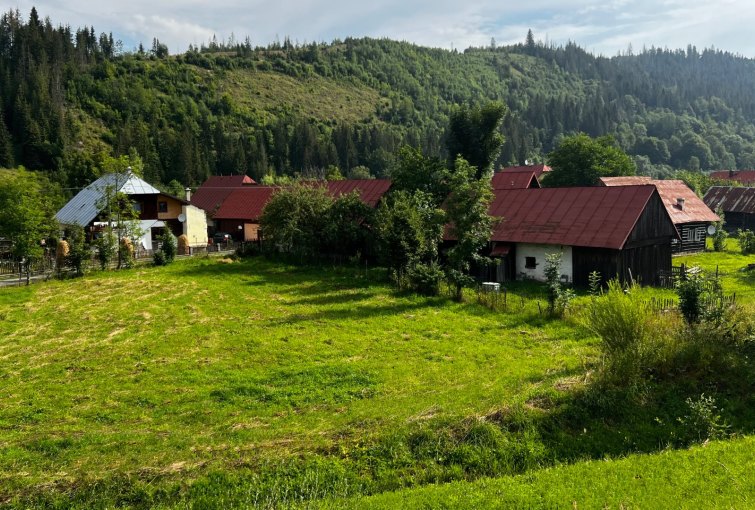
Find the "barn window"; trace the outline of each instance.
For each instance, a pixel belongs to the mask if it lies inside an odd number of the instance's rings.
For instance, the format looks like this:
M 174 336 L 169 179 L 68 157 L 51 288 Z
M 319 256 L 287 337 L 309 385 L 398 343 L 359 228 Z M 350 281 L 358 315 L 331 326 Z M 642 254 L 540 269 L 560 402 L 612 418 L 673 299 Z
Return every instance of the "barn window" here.
M 167 213 L 168 211 L 168 205 L 166 201 L 159 201 L 158 204 L 158 212 L 161 213 Z
M 535 257 L 525 257 L 525 268 L 528 269 L 535 269 L 537 265 Z

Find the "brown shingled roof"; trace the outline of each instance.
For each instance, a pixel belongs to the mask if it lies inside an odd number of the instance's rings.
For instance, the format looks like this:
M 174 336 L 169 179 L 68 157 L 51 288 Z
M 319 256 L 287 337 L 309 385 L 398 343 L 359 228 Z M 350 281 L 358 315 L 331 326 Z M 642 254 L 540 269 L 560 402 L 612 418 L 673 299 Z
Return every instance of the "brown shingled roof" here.
M 504 242 L 564 245 L 616 249 L 622 249 L 650 199 L 657 192 L 655 186 L 644 185 L 638 186 L 523 189 L 494 191 L 494 199 L 489 209 L 491 216 L 504 218 L 494 229 L 491 240 Z
M 655 185 L 666 208 L 675 225 L 679 225 L 688 223 L 711 222 L 719 221 L 718 217 L 682 180 L 654 180 L 649 177 L 641 176 L 625 176 L 623 177 L 601 177 L 601 182 L 606 186 L 621 186 L 643 184 L 650 184 Z M 684 200 L 683 210 L 679 205 L 679 198 Z

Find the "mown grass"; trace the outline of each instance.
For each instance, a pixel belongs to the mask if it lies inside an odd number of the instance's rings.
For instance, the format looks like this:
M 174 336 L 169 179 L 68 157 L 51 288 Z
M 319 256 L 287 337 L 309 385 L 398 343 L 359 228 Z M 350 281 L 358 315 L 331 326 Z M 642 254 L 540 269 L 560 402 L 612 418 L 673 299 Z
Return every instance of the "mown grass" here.
M 0 291 L 0 506 L 212 508 L 285 505 L 330 497 L 349 497 L 429 484 L 532 472 L 544 466 L 690 445 L 695 439 L 680 421 L 689 411 L 684 398 L 714 393 L 731 433 L 753 433 L 755 401 L 746 386 L 752 383 L 751 365 L 744 364 L 728 373 L 679 375 L 671 382 L 651 383 L 642 398 L 596 391 L 588 382 L 597 362 L 597 342 L 574 314 L 561 321 L 541 314 L 543 289 L 530 283 L 513 285 L 505 314 L 474 304 L 395 293 L 379 269 L 299 267 L 257 259 L 226 264 L 214 259 L 194 259 L 163 268 L 142 268 Z M 647 290 L 648 296 L 672 292 Z
M 755 502 L 755 485 L 752 481 L 752 474 L 755 467 L 755 438 L 747 437 L 727 442 L 714 442 L 685 451 L 666 451 L 651 455 L 634 455 L 620 459 L 605 459 L 549 468 L 525 475 L 482 480 L 471 483 L 460 482 L 383 494 L 367 498 L 323 502 L 319 507 L 328 509 L 345 508 L 385 509 L 402 508 L 442 509 L 493 508 L 682 508 L 690 509 L 709 508 L 751 508 Z
M 167 268 L 145 268 L 3 291 L 0 330 L 1 387 L 3 406 L 0 416 L 0 480 L 5 493 L 36 493 L 41 488 L 124 474 L 142 479 L 190 477 L 197 473 L 297 454 L 348 449 L 413 422 L 482 415 L 523 399 L 532 389 L 551 386 L 580 372 L 593 350 L 590 341 L 566 322 L 544 321 L 533 311 L 503 316 L 476 305 L 454 304 L 444 299 L 395 294 L 388 286 L 355 270 L 302 269 L 258 260 L 225 265 L 211 259 L 181 262 Z
M 728 238 L 726 244 L 726 250 L 722 252 L 715 252 L 711 250 L 712 246 L 709 240 L 709 251 L 697 254 L 676 257 L 672 260 L 674 265 L 684 264 L 688 267 L 697 266 L 702 267 L 711 274 L 718 270 L 726 293 L 736 293 L 737 298 L 749 302 L 755 301 L 755 270 L 746 270 L 748 264 L 755 264 L 755 255 L 742 255 L 738 242 L 735 238 Z

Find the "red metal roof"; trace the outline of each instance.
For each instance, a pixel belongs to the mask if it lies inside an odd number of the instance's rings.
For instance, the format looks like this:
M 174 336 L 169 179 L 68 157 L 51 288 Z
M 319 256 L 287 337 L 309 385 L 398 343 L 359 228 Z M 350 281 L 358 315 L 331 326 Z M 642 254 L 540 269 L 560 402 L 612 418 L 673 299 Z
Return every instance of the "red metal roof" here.
M 708 207 L 712 209 L 716 209 L 720 206 L 725 213 L 731 212 L 755 214 L 755 187 L 735 187 L 715 186 L 710 188 L 705 195 L 703 200 Z
M 275 190 L 281 187 L 257 186 L 249 186 L 231 190 L 214 216 L 215 219 L 233 219 L 250 221 L 254 222 L 259 221 L 265 206 Z M 314 181 L 310 184 L 318 186 L 325 186 L 330 196 L 337 197 L 350 193 L 355 190 L 359 191 L 361 200 L 371 207 L 375 207 L 383 195 L 387 192 L 391 185 L 391 181 L 383 179 L 366 179 L 362 180 Z
M 721 171 L 711 172 L 710 177 L 715 179 L 735 181 L 748 186 L 755 186 L 755 170 L 742 170 L 738 171 L 734 170 L 725 170 Z
M 280 187 L 264 186 L 251 186 L 239 188 L 232 190 L 215 214 L 214 219 L 232 219 L 245 220 L 254 222 L 258 221 L 262 214 L 263 209 L 272 195 Z
M 530 171 L 534 172 L 539 179 L 544 172 L 550 172 L 553 168 L 543 164 L 538 165 L 532 165 L 518 166 L 506 167 L 500 170 L 500 172 L 513 172 Z
M 641 176 L 627 176 L 625 177 L 604 177 L 600 179 L 604 186 L 621 186 L 641 184 L 650 184 L 655 185 L 666 208 L 675 225 L 700 222 L 719 222 L 718 216 L 681 180 L 654 180 L 649 177 Z M 679 205 L 679 198 L 684 199 L 684 205 L 683 210 Z
M 617 249 L 622 248 L 653 194 L 657 192 L 655 186 L 643 185 L 641 186 L 562 188 L 503 190 L 494 191 L 494 199 L 489 209 L 491 215 L 503 219 L 495 226 L 491 240 L 512 243 L 548 244 Z
M 233 190 L 245 186 L 254 185 L 256 182 L 246 175 L 235 175 L 233 176 L 211 176 L 198 188 L 191 198 L 191 204 L 203 209 L 211 215 L 216 212 Z
M 246 185 L 253 185 L 257 183 L 254 180 L 245 175 L 231 175 L 227 176 L 210 176 L 200 187 L 208 187 L 217 188 L 230 187 L 234 188 Z
M 535 172 L 529 168 L 519 171 L 502 171 L 494 174 L 491 181 L 492 188 L 495 190 L 514 189 L 539 188 L 540 185 Z
M 387 179 L 351 179 L 347 180 L 327 181 L 327 188 L 330 195 L 337 198 L 342 195 L 350 193 L 355 190 L 358 190 L 362 201 L 371 207 L 375 207 L 384 194 L 390 189 L 392 182 Z

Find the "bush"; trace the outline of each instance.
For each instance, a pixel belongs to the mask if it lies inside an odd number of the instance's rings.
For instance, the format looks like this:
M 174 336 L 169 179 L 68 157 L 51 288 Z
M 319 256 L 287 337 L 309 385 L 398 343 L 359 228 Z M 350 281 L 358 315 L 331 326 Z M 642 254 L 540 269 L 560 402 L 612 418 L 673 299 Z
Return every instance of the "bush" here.
M 175 258 L 177 251 L 177 239 L 170 230 L 166 228 L 165 233 L 161 236 L 162 246 L 162 251 L 164 254 L 165 260 L 165 264 L 170 264 Z
M 749 230 L 744 230 L 738 229 L 738 238 L 741 250 L 744 255 L 755 253 L 755 233 Z
M 552 316 L 559 317 L 563 317 L 570 302 L 575 296 L 574 292 L 570 289 L 565 289 L 560 280 L 560 272 L 562 256 L 561 252 L 548 254 L 546 257 L 546 266 L 544 270 L 548 287 L 548 294 L 549 312 Z
M 438 263 L 432 262 L 430 263 L 419 263 L 414 265 L 409 268 L 406 275 L 410 289 L 420 294 L 428 296 L 437 296 L 440 291 L 440 282 L 444 274 Z
M 86 243 L 86 236 L 83 228 L 79 226 L 71 227 L 69 234 L 69 252 L 66 259 L 66 263 L 75 270 L 75 276 L 82 276 L 90 259 L 91 253 L 89 248 Z
M 618 385 L 635 386 L 639 381 L 640 377 L 659 362 L 673 355 L 670 343 L 674 337 L 668 334 L 678 330 L 671 322 L 673 317 L 662 317 L 653 313 L 639 295 L 639 288 L 635 283 L 625 290 L 617 279 L 608 283 L 608 290 L 601 296 L 592 298 L 586 316 L 586 326 L 600 337 L 603 361 L 602 374 L 605 379 Z
M 691 398 L 686 398 L 686 404 L 688 408 L 688 413 L 683 417 L 678 420 L 687 427 L 689 433 L 695 439 L 699 441 L 703 441 L 719 439 L 727 437 L 729 432 L 729 426 L 723 419 L 719 413 L 714 397 L 701 394 L 699 398 L 695 400 Z
M 714 251 L 719 252 L 725 251 L 726 240 L 728 237 L 728 232 L 724 229 L 725 221 L 723 210 L 719 207 L 716 211 L 716 213 L 721 219 L 721 221 L 715 223 L 716 230 L 712 237 L 713 247 Z
M 109 266 L 116 252 L 117 246 L 115 238 L 112 232 L 106 231 L 103 236 L 96 240 L 96 244 L 98 251 L 98 260 L 99 260 L 101 269 L 104 270 Z
M 160 250 L 158 250 L 154 252 L 153 257 L 153 262 L 155 266 L 163 266 L 167 264 L 168 263 L 164 252 Z
M 703 305 L 702 298 L 704 290 L 704 283 L 699 268 L 692 266 L 687 272 L 686 276 L 677 283 L 676 290 L 679 300 L 679 310 L 688 324 L 698 323 L 703 313 Z

